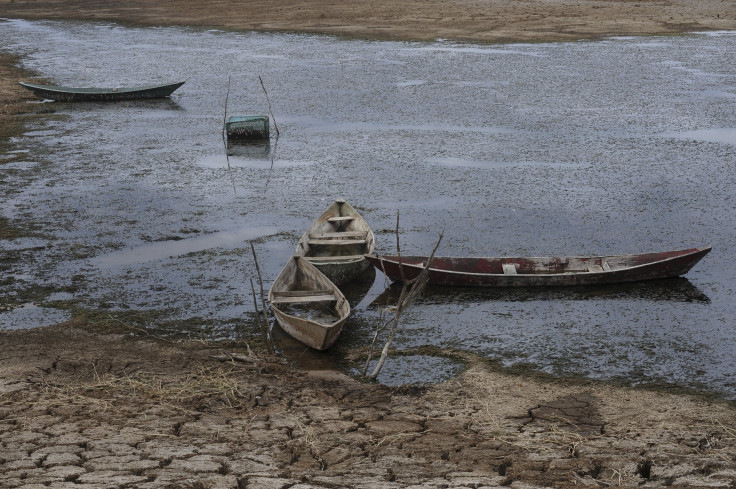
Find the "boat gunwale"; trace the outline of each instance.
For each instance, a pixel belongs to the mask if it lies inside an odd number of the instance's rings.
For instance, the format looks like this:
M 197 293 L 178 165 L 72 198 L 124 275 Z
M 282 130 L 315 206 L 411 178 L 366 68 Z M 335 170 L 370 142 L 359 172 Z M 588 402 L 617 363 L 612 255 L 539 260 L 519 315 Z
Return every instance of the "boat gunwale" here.
M 186 82 L 178 82 L 159 85 L 155 85 L 128 87 L 113 87 L 109 88 L 97 87 L 70 87 L 54 85 L 44 85 L 27 82 L 19 82 L 19 84 L 27 88 L 47 91 L 64 94 L 70 94 L 70 93 L 83 95 L 92 94 L 114 94 L 146 91 L 174 87 L 178 88 Z
M 106 88 L 90 87 L 69 87 L 49 85 L 43 85 L 25 82 L 18 82 L 21 86 L 33 93 L 38 98 L 63 103 L 106 102 L 115 102 L 162 99 L 168 98 L 186 82 L 182 81 L 164 85 L 156 85 L 129 87 Z

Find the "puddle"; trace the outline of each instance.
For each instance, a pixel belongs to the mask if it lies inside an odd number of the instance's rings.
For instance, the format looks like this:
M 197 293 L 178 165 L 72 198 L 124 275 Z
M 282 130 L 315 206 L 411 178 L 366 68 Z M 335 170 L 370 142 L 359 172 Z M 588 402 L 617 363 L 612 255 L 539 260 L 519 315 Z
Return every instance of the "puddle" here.
M 71 314 L 65 311 L 57 310 L 50 308 L 40 307 L 34 304 L 29 303 L 13 309 L 9 311 L 0 311 L 0 330 L 19 330 L 47 326 L 63 322 L 71 319 Z
M 213 233 L 209 235 L 172 241 L 170 240 L 137 247 L 96 257 L 91 262 L 102 267 L 128 265 L 144 263 L 178 256 L 219 247 L 230 247 L 241 245 L 247 241 L 277 233 L 279 228 L 271 227 L 256 227 L 251 228 Z
M 380 370 L 377 380 L 382 384 L 391 386 L 412 385 L 429 385 L 439 383 L 450 379 L 461 373 L 464 368 L 464 364 L 447 358 L 424 355 L 392 355 Z M 368 371 L 370 373 L 374 370 L 377 362 L 373 361 Z M 355 371 L 354 374 L 361 374 L 363 371 Z
M 708 129 L 689 131 L 669 134 L 670 137 L 682 139 L 725 144 L 736 145 L 736 128 L 717 128 L 715 129 Z

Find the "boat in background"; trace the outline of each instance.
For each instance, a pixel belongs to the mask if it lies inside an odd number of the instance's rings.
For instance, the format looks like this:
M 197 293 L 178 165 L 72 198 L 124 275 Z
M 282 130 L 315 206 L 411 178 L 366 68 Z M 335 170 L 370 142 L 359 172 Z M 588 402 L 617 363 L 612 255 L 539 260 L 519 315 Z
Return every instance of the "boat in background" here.
M 373 253 L 375 246 L 375 237 L 369 225 L 355 209 L 343 199 L 337 199 L 313 223 L 299 240 L 296 250 L 296 255 L 302 256 L 313 264 L 336 285 L 340 285 L 349 281 L 359 275 L 369 267 L 370 263 L 365 259 L 365 255 Z
M 168 97 L 177 89 L 186 82 L 180 82 L 163 85 L 122 88 L 78 88 L 48 85 L 43 85 L 25 82 L 18 82 L 24 87 L 40 98 L 66 102 L 93 101 L 111 101 L 162 98 Z
M 497 257 L 433 257 L 428 272 L 429 283 L 435 285 L 477 287 L 519 287 L 600 285 L 669 278 L 683 275 L 711 251 L 711 246 L 653 253 L 583 257 Z M 416 278 L 427 263 L 428 256 L 375 255 L 371 254 L 365 257 L 374 267 L 383 272 L 394 282 Z
M 318 350 L 325 350 L 333 344 L 339 335 L 346 320 L 350 313 L 350 305 L 339 289 L 314 266 L 302 257 L 292 256 L 273 283 L 268 296 L 272 311 L 281 328 L 289 335 L 308 346 Z

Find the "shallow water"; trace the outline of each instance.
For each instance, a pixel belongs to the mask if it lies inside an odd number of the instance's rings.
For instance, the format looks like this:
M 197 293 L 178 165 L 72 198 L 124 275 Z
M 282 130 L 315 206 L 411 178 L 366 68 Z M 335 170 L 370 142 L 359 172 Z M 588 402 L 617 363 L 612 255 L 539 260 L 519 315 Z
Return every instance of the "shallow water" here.
M 662 38 L 617 38 L 594 42 L 483 46 L 466 44 L 350 41 L 320 36 L 242 33 L 172 28 L 134 29 L 108 24 L 0 20 L 0 50 L 24 55 L 24 66 L 63 86 L 121 86 L 187 80 L 170 100 L 113 104 L 43 104 L 56 113 L 33 124 L 0 158 L 2 216 L 35 225 L 31 238 L 0 241 L 0 251 L 18 256 L 9 273 L 15 279 L 0 287 L 15 309 L 0 312 L 0 329 L 21 329 L 57 322 L 68 314 L 53 307 L 54 294 L 70 294 L 83 307 L 109 309 L 112 315 L 131 310 L 166 311 L 165 317 L 187 320 L 187 334 L 216 338 L 254 334 L 245 328 L 254 313 L 249 281 L 256 273 L 249 242 L 254 241 L 267 289 L 305 229 L 336 197 L 344 197 L 364 214 L 385 253 L 395 251 L 393 231 L 400 211 L 402 253 L 427 254 L 443 231 L 442 255 L 572 255 L 628 253 L 713 245 L 713 251 L 682 280 L 587 291 L 478 291 L 431 289 L 406 315 L 395 345 L 402 350 L 423 345 L 439 345 L 475 351 L 510 364 L 526 362 L 545 372 L 638 383 L 669 382 L 736 399 L 735 257 L 736 33 L 714 33 Z M 295 354 L 304 365 L 330 365 L 345 349 L 369 342 L 385 283 L 381 274 L 365 286 L 333 355 Z M 227 158 L 221 131 L 228 91 L 227 114 L 267 114 L 269 107 L 258 77 L 266 86 L 280 134 L 268 147 L 231 148 Z M 406 358 L 406 380 L 447 370 Z M 27 299 L 22 291 L 43 286 L 50 296 Z M 168 328 L 155 318 L 148 326 Z

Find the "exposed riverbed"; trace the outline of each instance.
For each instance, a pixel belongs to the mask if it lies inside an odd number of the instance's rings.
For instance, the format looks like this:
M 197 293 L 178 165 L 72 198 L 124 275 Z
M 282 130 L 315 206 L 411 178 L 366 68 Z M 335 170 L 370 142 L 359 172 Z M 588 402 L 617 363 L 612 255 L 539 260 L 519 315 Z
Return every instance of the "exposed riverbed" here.
M 254 241 L 267 288 L 291 253 L 300 235 L 333 199 L 342 196 L 358 208 L 376 232 L 381 250 L 394 251 L 396 213 L 400 212 L 403 253 L 428 253 L 442 230 L 446 234 L 439 252 L 445 255 L 555 255 L 624 253 L 712 245 L 715 249 L 682 280 L 584 291 L 479 291 L 432 289 L 406 315 L 395 346 L 440 345 L 475 351 L 511 364 L 525 361 L 546 372 L 634 382 L 669 382 L 736 398 L 736 352 L 733 244 L 736 125 L 735 34 L 715 33 L 666 38 L 621 38 L 595 42 L 490 46 L 462 44 L 348 41 L 319 36 L 236 33 L 173 28 L 135 29 L 106 24 L 0 21 L 0 47 L 24 57 L 24 66 L 63 86 L 119 86 L 187 80 L 170 100 L 103 105 L 43 103 L 41 109 L 53 112 L 15 140 L 0 161 L 2 216 L 29 226 L 24 237 L 0 242 L 2 253 L 16 260 L 1 292 L 8 298 L 0 315 L 0 329 L 23 329 L 67 319 L 69 302 L 117 315 L 127 311 L 152 311 L 146 326 L 161 332 L 172 326 L 162 318 L 181 320 L 190 335 L 214 338 L 249 335 L 253 309 L 248 279 L 256 275 L 248 241 Z M 227 159 L 221 134 L 227 92 L 229 114 L 268 113 L 259 75 L 267 87 L 281 135 L 266 147 L 237 148 Z M 383 277 L 357 288 L 354 313 L 334 353 L 369 342 L 378 312 L 373 302 L 383 291 Z M 313 355 L 308 361 L 331 363 L 332 356 Z M 446 370 L 422 359 L 428 373 Z M 299 349 L 282 337 L 281 348 Z

